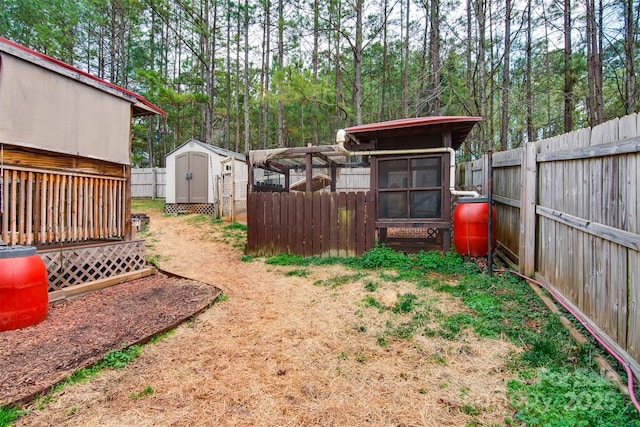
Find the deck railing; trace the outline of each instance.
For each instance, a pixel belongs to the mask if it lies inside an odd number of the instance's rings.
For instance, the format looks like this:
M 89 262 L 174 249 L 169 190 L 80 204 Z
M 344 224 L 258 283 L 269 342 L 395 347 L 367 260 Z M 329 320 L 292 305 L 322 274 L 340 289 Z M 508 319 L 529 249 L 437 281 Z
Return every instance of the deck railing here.
M 44 246 L 52 244 L 123 238 L 125 231 L 125 211 L 126 179 L 119 177 L 109 177 L 69 172 L 51 172 L 5 165 L 0 173 L 0 214 L 1 238 L 8 245 L 29 245 Z

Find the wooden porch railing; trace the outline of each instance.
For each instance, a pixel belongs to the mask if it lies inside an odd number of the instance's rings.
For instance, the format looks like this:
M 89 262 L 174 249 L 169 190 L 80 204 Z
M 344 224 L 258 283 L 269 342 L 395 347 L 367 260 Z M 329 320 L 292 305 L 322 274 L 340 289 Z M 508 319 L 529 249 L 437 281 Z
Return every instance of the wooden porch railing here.
M 44 245 L 119 238 L 123 238 L 125 231 L 125 210 L 126 182 L 125 178 L 99 176 L 60 172 L 47 172 L 12 166 L 4 166 L 0 179 L 0 219 L 2 240 L 9 245 Z

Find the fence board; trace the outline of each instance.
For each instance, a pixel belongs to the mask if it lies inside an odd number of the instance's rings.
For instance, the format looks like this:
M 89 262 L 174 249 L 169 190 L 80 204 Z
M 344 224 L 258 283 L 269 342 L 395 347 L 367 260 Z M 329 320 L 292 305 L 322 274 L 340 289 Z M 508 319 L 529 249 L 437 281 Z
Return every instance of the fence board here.
M 281 220 L 280 198 L 279 194 L 275 193 L 271 193 L 271 213 L 272 219 L 271 238 L 271 242 L 270 253 L 279 252 L 281 244 L 282 234 L 281 236 L 280 218 Z
M 321 194 L 315 198 L 311 197 L 312 201 L 312 232 L 313 230 L 312 239 L 312 254 L 322 253 L 321 246 L 322 231 L 321 222 Z
M 304 255 L 304 223 L 305 219 L 304 214 L 305 213 L 304 209 L 305 201 L 304 197 L 304 193 L 295 193 L 295 197 L 296 215 L 297 215 L 295 224 L 296 228 L 296 247 L 297 249 L 295 253 L 300 255 Z
M 637 361 L 640 360 L 640 253 L 636 251 L 628 251 L 629 279 L 628 319 L 627 344 L 627 350 Z
M 320 209 L 321 213 L 320 220 L 320 227 L 322 231 L 320 253 L 325 254 L 329 253 L 331 248 L 330 243 L 331 226 L 330 219 L 330 197 L 328 193 L 320 193 Z
M 365 192 L 357 192 L 356 195 L 355 225 L 357 230 L 356 231 L 356 255 L 358 256 L 362 255 L 365 251 L 366 245 L 366 209 Z
M 348 216 L 346 211 L 347 209 L 347 204 L 346 193 L 339 193 L 337 198 L 338 202 L 337 204 L 338 216 L 338 253 L 340 257 L 344 257 L 348 256 L 347 250 L 348 234 L 348 225 L 347 227 Z
M 375 233 L 373 217 L 368 214 L 374 205 L 370 193 L 304 193 L 300 192 L 288 193 L 272 193 L 263 192 L 248 194 L 248 207 L 247 253 L 254 255 L 274 255 L 278 253 L 293 253 L 308 257 L 314 255 L 325 256 L 346 255 L 359 255 L 372 247 L 375 241 L 374 236 L 368 236 L 368 232 Z
M 267 193 L 264 198 L 264 239 L 263 244 L 266 256 L 269 256 L 273 254 L 273 229 L 274 225 L 273 208 L 273 202 L 272 193 Z
M 513 233 L 518 233 L 519 243 L 515 251 L 519 259 L 519 270 L 530 276 L 535 275 L 549 282 L 565 299 L 588 318 L 623 353 L 634 359 L 630 365 L 640 375 L 640 316 L 637 309 L 640 296 L 640 219 L 637 211 L 640 200 L 640 186 L 637 181 L 640 170 L 640 115 L 635 114 L 587 129 L 526 144 L 519 175 L 509 173 L 511 169 L 519 169 L 515 151 L 494 154 L 494 199 L 498 213 L 498 239 L 504 251 L 513 245 Z M 485 182 L 475 179 L 483 175 L 483 158 L 459 167 L 469 173 L 458 174 L 466 186 Z M 510 211 L 519 209 L 519 230 L 514 230 L 516 221 Z M 515 196 L 519 184 L 522 192 Z
M 339 248 L 338 225 L 338 212 L 337 197 L 332 196 L 330 200 L 330 222 L 331 226 L 330 229 L 330 256 L 339 256 Z
M 356 240 L 356 194 L 350 191 L 347 195 L 347 239 L 346 246 L 347 256 L 355 256 L 357 251 L 356 248 L 357 243 Z
M 313 252 L 313 209 L 313 203 L 312 192 L 304 192 L 304 219 L 305 217 L 304 226 L 304 251 L 303 253 L 305 257 L 312 256 Z

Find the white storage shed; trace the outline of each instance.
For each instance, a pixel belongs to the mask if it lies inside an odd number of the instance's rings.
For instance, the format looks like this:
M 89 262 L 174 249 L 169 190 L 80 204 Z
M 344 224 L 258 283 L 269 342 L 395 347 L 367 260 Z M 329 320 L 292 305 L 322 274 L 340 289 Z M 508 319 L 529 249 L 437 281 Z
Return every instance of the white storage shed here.
M 165 156 L 166 173 L 166 196 L 165 213 L 198 213 L 215 215 L 221 217 L 234 217 L 236 210 L 246 209 L 247 168 L 245 155 L 207 144 L 194 139 L 190 139 Z

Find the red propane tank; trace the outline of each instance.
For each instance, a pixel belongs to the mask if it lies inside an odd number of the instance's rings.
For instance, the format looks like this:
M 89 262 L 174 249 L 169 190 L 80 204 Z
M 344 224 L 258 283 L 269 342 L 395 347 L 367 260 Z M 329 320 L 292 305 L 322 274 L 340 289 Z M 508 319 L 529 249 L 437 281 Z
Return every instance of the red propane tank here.
M 0 331 L 22 328 L 39 323 L 46 318 L 48 310 L 48 284 L 46 267 L 41 259 L 36 253 L 36 248 L 27 246 L 0 246 Z
M 478 197 L 474 198 L 460 198 L 454 211 L 453 220 L 454 245 L 458 254 L 474 257 L 485 256 L 488 252 L 488 201 L 487 197 Z M 496 212 L 492 206 L 492 247 L 495 248 L 497 235 Z

